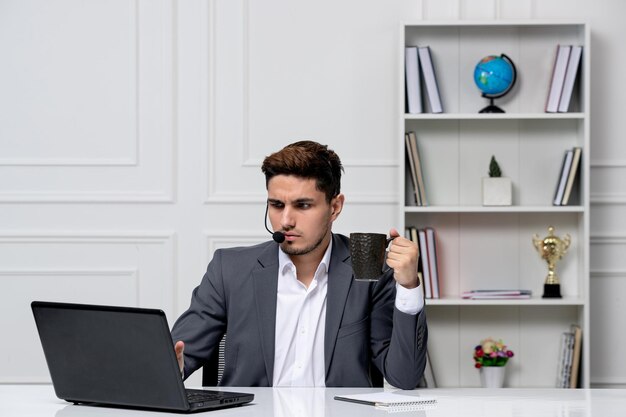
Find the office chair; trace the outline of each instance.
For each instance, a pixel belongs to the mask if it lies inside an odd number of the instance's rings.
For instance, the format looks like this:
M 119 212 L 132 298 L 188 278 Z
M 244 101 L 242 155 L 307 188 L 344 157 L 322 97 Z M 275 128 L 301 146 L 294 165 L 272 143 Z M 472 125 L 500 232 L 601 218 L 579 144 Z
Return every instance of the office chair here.
M 202 368 L 202 386 L 218 386 L 224 373 L 225 362 L 224 351 L 225 349 L 226 335 L 225 333 L 219 344 L 219 348 L 218 349 Z

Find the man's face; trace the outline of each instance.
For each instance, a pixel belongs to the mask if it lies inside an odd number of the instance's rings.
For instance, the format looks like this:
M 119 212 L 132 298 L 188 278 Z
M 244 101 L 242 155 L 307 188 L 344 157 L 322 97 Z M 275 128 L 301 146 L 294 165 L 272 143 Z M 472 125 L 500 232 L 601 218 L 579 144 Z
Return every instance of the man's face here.
M 268 182 L 268 190 L 269 217 L 274 231 L 282 231 L 285 235 L 285 241 L 280 245 L 284 252 L 290 255 L 304 255 L 309 253 L 322 256 L 330 240 L 331 223 L 337 218 L 343 205 L 343 194 L 333 198 L 330 203 L 326 202 L 325 194 L 317 189 L 315 180 L 288 175 L 277 175 Z

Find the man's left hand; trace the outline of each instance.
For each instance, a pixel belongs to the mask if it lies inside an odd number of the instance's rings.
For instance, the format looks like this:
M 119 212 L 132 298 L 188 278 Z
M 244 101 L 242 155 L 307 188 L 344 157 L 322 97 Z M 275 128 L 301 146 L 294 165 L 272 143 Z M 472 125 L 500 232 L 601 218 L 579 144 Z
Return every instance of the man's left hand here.
M 416 288 L 419 284 L 417 273 L 417 267 L 419 256 L 419 250 L 416 243 L 401 236 L 395 228 L 392 228 L 389 233 L 390 237 L 394 238 L 389 247 L 386 262 L 388 266 L 394 270 L 394 277 L 397 283 L 408 289 Z

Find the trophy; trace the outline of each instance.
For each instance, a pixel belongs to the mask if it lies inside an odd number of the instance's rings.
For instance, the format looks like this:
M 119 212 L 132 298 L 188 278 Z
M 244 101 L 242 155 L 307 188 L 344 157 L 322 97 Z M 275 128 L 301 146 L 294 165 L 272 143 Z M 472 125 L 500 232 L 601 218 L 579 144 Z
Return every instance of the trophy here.
M 561 298 L 559 278 L 555 272 L 556 262 L 562 258 L 566 253 L 570 245 L 571 239 L 568 233 L 562 239 L 554 235 L 554 226 L 548 226 L 548 235 L 541 240 L 536 233 L 533 237 L 533 243 L 536 249 L 544 260 L 548 263 L 548 273 L 544 285 L 544 293 L 542 298 Z

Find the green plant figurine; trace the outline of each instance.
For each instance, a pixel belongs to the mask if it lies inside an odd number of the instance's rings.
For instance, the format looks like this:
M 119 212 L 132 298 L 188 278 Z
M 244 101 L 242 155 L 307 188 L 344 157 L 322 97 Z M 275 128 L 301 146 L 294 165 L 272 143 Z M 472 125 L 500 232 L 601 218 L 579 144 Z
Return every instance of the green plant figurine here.
M 495 158 L 496 157 L 492 155 L 489 167 L 489 177 L 496 178 L 502 177 L 502 173 L 498 163 Z

